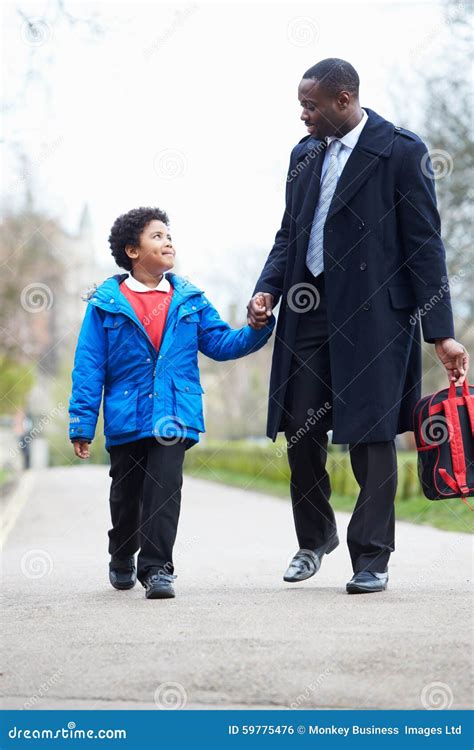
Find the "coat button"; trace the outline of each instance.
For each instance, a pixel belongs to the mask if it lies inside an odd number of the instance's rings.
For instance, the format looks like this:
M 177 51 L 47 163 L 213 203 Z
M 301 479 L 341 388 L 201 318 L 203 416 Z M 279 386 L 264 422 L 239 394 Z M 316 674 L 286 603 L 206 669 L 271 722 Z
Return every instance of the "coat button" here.
M 129 391 L 128 393 L 128 390 L 125 390 L 124 393 L 124 395 L 128 395 Z
M 192 308 L 192 310 L 195 310 L 196 308 L 197 307 L 193 305 Z
M 150 363 L 151 361 L 150 357 L 149 359 L 148 357 L 146 360 L 147 363 Z
M 189 388 L 187 385 L 185 388 L 186 393 L 187 392 L 189 392 Z
M 362 262 L 360 265 L 360 270 L 365 270 L 367 266 L 366 262 Z
M 111 298 L 109 301 L 110 303 L 114 303 L 115 302 L 114 298 Z
M 114 323 L 114 327 L 118 327 L 119 324 L 118 321 L 115 321 Z
M 366 311 L 367 311 L 371 308 L 371 304 L 372 303 L 368 302 L 363 306 L 363 310 Z
M 153 394 L 151 393 L 149 394 L 148 395 L 149 398 L 153 398 Z

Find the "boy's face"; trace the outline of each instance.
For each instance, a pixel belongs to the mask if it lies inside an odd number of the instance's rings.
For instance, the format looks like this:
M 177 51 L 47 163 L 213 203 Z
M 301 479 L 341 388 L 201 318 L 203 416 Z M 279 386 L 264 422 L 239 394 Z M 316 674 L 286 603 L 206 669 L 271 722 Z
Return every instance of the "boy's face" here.
M 143 270 L 154 276 L 159 276 L 173 268 L 174 264 L 175 253 L 168 227 L 162 222 L 158 220 L 152 220 L 143 230 L 140 236 L 140 242 L 139 246 L 126 246 L 126 254 L 132 259 L 134 271 L 137 267 Z

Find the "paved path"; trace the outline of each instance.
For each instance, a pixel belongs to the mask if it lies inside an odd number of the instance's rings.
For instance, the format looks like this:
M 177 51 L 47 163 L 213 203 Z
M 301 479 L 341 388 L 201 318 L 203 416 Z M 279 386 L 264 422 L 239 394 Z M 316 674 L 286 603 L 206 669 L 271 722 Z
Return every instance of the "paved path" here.
M 148 708 L 177 705 L 192 708 L 352 708 L 421 708 L 427 703 L 461 708 L 470 705 L 469 665 L 472 656 L 470 592 L 472 552 L 470 536 L 399 522 L 396 554 L 392 555 L 390 589 L 380 595 L 347 596 L 344 587 L 351 573 L 348 553 L 344 543 L 326 559 L 318 576 L 300 585 L 283 584 L 281 576 L 295 545 L 290 506 L 282 500 L 189 478 L 185 478 L 181 521 L 176 550 L 177 599 L 166 601 L 146 601 L 141 585 L 128 592 L 116 592 L 108 583 L 107 529 L 109 524 L 107 494 L 109 481 L 106 467 L 85 466 L 47 470 L 33 475 L 9 514 L 13 517 L 3 556 L 4 619 L 2 641 L 3 648 L 3 708 Z M 338 517 L 341 539 L 345 537 L 347 514 Z

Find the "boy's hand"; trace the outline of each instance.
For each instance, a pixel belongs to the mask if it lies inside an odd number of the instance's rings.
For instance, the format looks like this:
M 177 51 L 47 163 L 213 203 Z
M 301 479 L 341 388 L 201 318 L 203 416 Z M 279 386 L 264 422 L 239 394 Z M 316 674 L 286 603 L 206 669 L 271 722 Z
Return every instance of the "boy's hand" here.
M 272 313 L 274 299 L 272 294 L 259 292 L 250 301 L 247 307 L 248 313 L 247 323 L 254 329 L 258 330 L 262 328 L 267 324 L 268 320 Z
M 74 452 L 77 457 L 81 459 L 88 459 L 90 456 L 89 442 L 81 440 L 73 441 Z

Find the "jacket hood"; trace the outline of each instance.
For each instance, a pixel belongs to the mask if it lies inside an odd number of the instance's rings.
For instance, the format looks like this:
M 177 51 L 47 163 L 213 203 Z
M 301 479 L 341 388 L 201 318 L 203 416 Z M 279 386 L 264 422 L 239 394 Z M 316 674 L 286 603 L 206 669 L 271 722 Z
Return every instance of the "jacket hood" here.
M 85 296 L 86 301 L 99 304 L 101 308 L 113 311 L 117 311 L 117 304 L 120 300 L 120 292 L 119 285 L 131 274 L 123 273 L 108 278 L 98 286 L 87 292 Z M 174 289 L 173 301 L 175 305 L 180 305 L 192 297 L 204 295 L 203 291 L 187 279 L 171 272 L 169 272 L 164 275 L 170 282 Z

